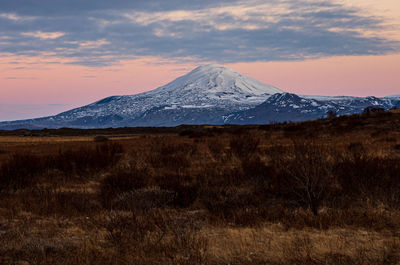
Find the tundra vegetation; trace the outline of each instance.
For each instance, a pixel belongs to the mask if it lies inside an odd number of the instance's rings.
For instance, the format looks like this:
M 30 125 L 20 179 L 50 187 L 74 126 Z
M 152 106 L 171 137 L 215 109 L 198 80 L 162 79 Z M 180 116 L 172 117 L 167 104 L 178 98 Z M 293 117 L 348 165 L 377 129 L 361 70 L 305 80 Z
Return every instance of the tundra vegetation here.
M 76 264 L 307 264 L 400 264 L 400 110 L 330 118 L 310 122 L 275 124 L 259 126 L 183 126 L 172 128 L 132 128 L 93 130 L 76 130 L 72 129 L 0 132 L 0 264 L 39 264 L 43 265 Z

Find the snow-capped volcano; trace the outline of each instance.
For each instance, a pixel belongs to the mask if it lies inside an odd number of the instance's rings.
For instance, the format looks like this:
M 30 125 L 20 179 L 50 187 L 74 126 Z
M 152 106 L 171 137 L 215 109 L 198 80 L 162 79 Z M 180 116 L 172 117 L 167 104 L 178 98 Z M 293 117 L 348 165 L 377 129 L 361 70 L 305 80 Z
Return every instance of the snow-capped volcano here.
M 139 94 L 126 96 L 112 96 L 83 107 L 75 109 L 50 117 L 23 121 L 30 123 L 41 124 L 45 127 L 59 127 L 63 126 L 88 128 L 95 127 L 142 126 L 171 126 L 185 123 L 190 124 L 208 123 L 219 124 L 223 123 L 223 116 L 232 112 L 248 109 L 262 103 L 270 96 L 276 93 L 282 93 L 283 91 L 275 87 L 263 84 L 256 80 L 238 73 L 231 69 L 215 64 L 211 64 L 198 67 L 187 74 L 174 80 L 166 85 L 150 91 Z
M 198 67 L 189 73 L 179 78 L 164 86 L 149 92 L 147 94 L 157 95 L 166 93 L 173 96 L 180 96 L 178 97 L 173 97 L 177 100 L 184 98 L 186 100 L 199 100 L 199 97 L 204 97 L 209 99 L 228 100 L 233 102 L 244 103 L 258 102 L 265 100 L 266 96 L 278 93 L 282 93 L 283 91 L 275 87 L 263 84 L 252 78 L 243 75 L 223 66 L 215 64 L 211 64 Z
M 176 112 L 181 109 L 185 109 L 186 112 L 202 112 L 203 116 L 205 110 L 211 110 L 216 111 L 218 116 L 220 111 L 227 112 L 234 110 L 240 110 L 249 108 L 260 104 L 273 94 L 283 92 L 277 88 L 263 84 L 250 77 L 247 77 L 232 70 L 216 64 L 211 64 L 198 67 L 189 73 L 172 81 L 166 85 L 151 91 L 129 96 L 115 96 L 104 99 L 87 106 L 63 113 L 58 116 L 64 119 L 70 119 L 74 120 L 89 116 L 94 117 L 104 117 L 113 114 L 121 118 L 130 122 L 134 119 L 141 125 L 147 124 L 149 120 L 150 115 L 154 121 L 158 118 L 152 115 L 155 111 L 159 117 L 164 112 Z M 187 117 L 182 120 L 181 113 L 177 113 L 170 122 L 165 116 L 156 125 L 169 125 L 177 122 L 196 123 L 200 117 L 187 119 Z
M 112 96 L 83 107 L 71 110 L 54 116 L 29 120 L 6 122 L 0 123 L 0 129 L 35 128 L 54 128 L 65 127 L 94 128 L 136 126 L 174 126 L 182 124 L 262 124 L 279 121 L 295 121 L 310 120 L 325 117 L 327 111 L 332 111 L 340 115 L 358 113 L 362 112 L 364 108 L 370 106 L 379 107 L 387 109 L 400 106 L 400 97 L 395 96 L 383 98 L 369 97 L 335 97 L 298 95 L 287 93 L 275 87 L 263 84 L 252 78 L 243 75 L 220 65 L 212 64 L 198 67 L 189 73 L 157 89 L 136 95 L 122 96 Z
M 109 104 L 108 100 L 117 100 L 124 105 L 129 102 L 130 107 L 124 106 L 126 112 L 130 112 L 145 111 L 158 106 L 165 106 L 167 109 L 172 108 L 204 108 L 225 106 L 226 107 L 239 105 L 245 107 L 249 107 L 253 105 L 262 103 L 269 96 L 278 93 L 284 92 L 277 88 L 263 84 L 252 78 L 243 75 L 223 66 L 215 64 L 210 64 L 198 67 L 184 76 L 178 78 L 164 86 L 158 88 L 154 90 L 131 96 L 115 97 L 108 98 L 95 103 L 95 105 L 106 103 Z M 141 101 L 137 109 L 134 102 Z

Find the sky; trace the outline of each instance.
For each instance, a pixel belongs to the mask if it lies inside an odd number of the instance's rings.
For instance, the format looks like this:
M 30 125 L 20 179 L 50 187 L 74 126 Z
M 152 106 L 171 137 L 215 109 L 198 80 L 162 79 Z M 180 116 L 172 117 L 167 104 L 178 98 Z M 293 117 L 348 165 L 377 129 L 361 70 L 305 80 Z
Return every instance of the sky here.
M 30 118 L 49 115 L 87 104 L 108 96 L 134 94 L 157 88 L 203 64 L 218 63 L 288 92 L 319 95 L 384 96 L 400 93 L 400 1 L 396 0 L 228 0 L 142 0 L 0 0 L 0 121 Z

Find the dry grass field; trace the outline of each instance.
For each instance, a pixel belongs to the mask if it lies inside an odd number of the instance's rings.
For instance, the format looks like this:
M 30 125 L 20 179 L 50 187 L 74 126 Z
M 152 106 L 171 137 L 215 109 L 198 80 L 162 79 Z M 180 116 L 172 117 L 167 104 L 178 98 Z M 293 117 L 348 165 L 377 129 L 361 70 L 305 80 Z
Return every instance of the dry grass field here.
M 301 123 L 276 124 L 261 126 L 183 126 L 175 128 L 109 129 L 92 131 L 63 129 L 55 130 L 0 132 L 0 264 L 39 264 L 43 265 L 76 264 L 330 264 L 400 264 L 400 111 L 394 110 L 389 112 L 347 116 Z

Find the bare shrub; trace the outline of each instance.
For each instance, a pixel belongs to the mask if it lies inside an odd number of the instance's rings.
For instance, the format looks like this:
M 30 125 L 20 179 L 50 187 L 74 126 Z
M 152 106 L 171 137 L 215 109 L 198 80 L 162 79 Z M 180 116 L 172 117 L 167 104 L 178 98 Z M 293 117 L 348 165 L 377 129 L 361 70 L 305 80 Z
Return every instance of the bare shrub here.
M 274 174 L 276 174 L 275 169 L 273 166 L 267 164 L 259 158 L 257 157 L 256 157 L 251 160 L 250 160 L 243 162 L 241 166 L 242 166 L 243 174 L 244 179 L 250 180 L 255 186 L 258 189 L 266 189 L 270 190 L 270 186 L 273 179 Z
M 199 138 L 208 136 L 212 136 L 212 135 L 211 131 L 202 129 L 199 129 L 195 130 L 185 130 L 179 133 L 180 136 L 188 136 L 190 138 Z
M 154 187 L 147 188 L 134 190 L 123 192 L 117 195 L 115 199 L 113 199 L 112 204 L 114 209 L 131 210 L 129 211 L 140 210 L 149 210 L 155 208 L 160 208 L 166 206 L 170 204 L 175 200 L 176 194 L 174 191 L 164 190 Z
M 175 195 L 172 205 L 183 208 L 186 208 L 192 205 L 196 200 L 198 196 L 199 188 L 198 183 L 194 180 L 194 176 L 183 175 L 177 174 L 164 174 L 156 178 L 156 182 L 161 188 L 166 190 L 173 191 Z
M 55 214 L 65 216 L 89 215 L 100 210 L 101 206 L 95 199 L 95 195 L 84 192 L 79 192 L 63 191 L 50 187 L 34 187 L 23 191 L 21 201 L 23 210 L 41 215 L 53 215 Z
M 121 157 L 123 150 L 121 145 L 116 143 L 106 144 L 98 145 L 94 148 L 90 147 L 82 148 L 76 150 L 60 151 L 57 155 L 41 156 L 29 154 L 15 154 L 7 161 L 0 166 L 0 190 L 9 189 L 21 189 L 35 185 L 38 181 L 40 177 L 46 176 L 45 173 L 51 170 L 57 170 L 66 175 L 82 174 L 91 173 L 95 170 L 101 170 L 115 165 Z
M 109 141 L 109 138 L 107 136 L 99 135 L 100 136 L 95 136 L 93 139 L 94 142 L 105 142 Z
M 43 173 L 46 169 L 42 159 L 36 156 L 29 154 L 14 154 L 8 161 L 1 165 L 0 170 L 0 190 L 9 189 L 15 190 L 31 186 L 36 182 L 36 178 L 39 174 Z
M 336 111 L 332 110 L 328 110 L 326 113 L 328 119 L 331 119 L 337 117 L 337 115 Z
M 225 160 L 226 158 L 226 153 L 225 146 L 221 140 L 217 138 L 212 138 L 207 141 L 207 145 L 210 152 L 213 158 L 218 161 Z
M 248 133 L 241 133 L 241 134 L 233 136 L 230 142 L 230 148 L 233 154 L 234 154 L 240 159 L 243 161 L 247 161 L 248 160 L 253 156 L 254 156 L 258 149 L 260 142 L 260 138 L 255 135 L 256 134 Z
M 260 218 L 259 214 L 254 198 L 250 192 L 251 191 L 240 190 L 233 187 L 218 187 L 203 192 L 201 196 L 201 200 L 210 214 L 211 221 L 217 223 L 221 222 L 225 224 L 228 223 L 243 226 L 251 226 L 256 224 Z
M 300 205 L 307 206 L 317 216 L 318 210 L 328 196 L 332 191 L 335 185 L 334 176 L 332 172 L 332 163 L 329 158 L 329 152 L 323 145 L 319 145 L 312 142 L 293 142 L 292 148 L 285 154 L 276 154 L 272 158 L 273 164 L 277 166 L 278 176 L 278 189 L 286 193 L 287 198 L 292 198 L 294 202 L 298 202 Z
M 115 165 L 119 161 L 121 157 L 123 152 L 123 148 L 121 144 L 115 143 L 106 143 L 102 144 L 99 144 L 94 147 L 90 146 L 86 147 L 82 147 L 77 150 L 60 151 L 58 155 L 45 158 L 49 168 L 54 168 L 59 170 L 68 174 L 83 174 L 89 172 L 93 170 L 98 170 L 107 168 Z
M 161 169 L 168 170 L 173 172 L 177 172 L 181 170 L 190 166 L 192 156 L 197 149 L 195 145 L 191 144 L 192 145 L 181 143 L 164 141 L 166 140 L 162 139 L 160 141 L 152 144 L 150 152 L 147 155 L 147 163 L 152 167 L 156 169 Z
M 345 265 L 353 265 L 357 264 L 352 258 L 351 256 L 340 253 L 327 253 L 324 257 L 325 264 Z
M 385 110 L 384 108 L 380 107 L 373 106 L 369 106 L 367 107 L 363 110 L 363 114 L 378 113 L 384 112 Z
M 383 203 L 392 207 L 400 207 L 400 160 L 396 158 L 379 158 L 366 155 L 351 155 L 349 156 L 342 156 L 336 164 L 335 167 L 335 174 L 339 182 L 344 195 L 345 196 L 354 203 L 355 202 L 361 203 L 368 202 Z
M 173 201 L 174 205 L 182 208 L 186 208 L 191 206 L 196 200 L 198 196 L 198 191 L 199 187 L 195 185 L 178 185 L 172 188 L 175 193 L 175 198 Z
M 118 200 L 116 201 L 117 196 L 121 195 L 121 194 L 146 187 L 148 184 L 149 179 L 149 175 L 146 170 L 133 168 L 131 169 L 117 169 L 108 174 L 102 181 L 100 185 L 100 192 L 99 196 L 103 206 L 108 208 L 113 206 L 113 202 L 118 202 Z
M 391 240 L 385 241 L 385 242 L 381 251 L 380 252 L 380 260 L 385 264 L 399 264 L 400 260 L 400 243 L 399 239 L 393 239 Z
M 160 241 L 165 234 L 165 224 L 162 218 L 160 222 L 155 218 L 151 219 L 146 216 L 141 216 L 132 211 L 127 213 L 122 213 L 111 211 L 107 217 L 105 226 L 107 233 L 106 239 L 113 245 L 122 247 L 126 247 L 130 244 L 138 245 L 143 244 L 148 244 L 152 239 L 149 233 L 159 230 L 158 236 L 155 240 L 156 242 Z

